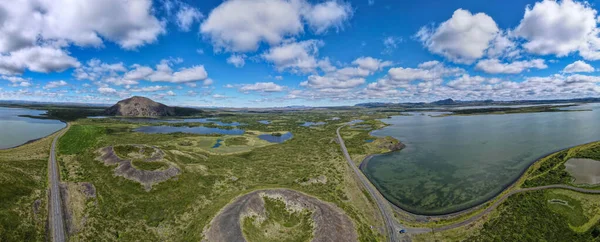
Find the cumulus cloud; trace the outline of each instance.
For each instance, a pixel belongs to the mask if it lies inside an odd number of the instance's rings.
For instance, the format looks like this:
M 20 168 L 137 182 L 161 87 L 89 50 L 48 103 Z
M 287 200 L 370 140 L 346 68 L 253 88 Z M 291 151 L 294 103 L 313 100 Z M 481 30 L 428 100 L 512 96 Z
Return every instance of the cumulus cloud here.
M 129 69 L 125 68 L 122 63 L 117 63 L 111 64 L 103 63 L 97 60 L 91 60 L 86 65 L 76 69 L 73 74 L 77 80 L 85 80 L 96 81 L 100 83 L 108 83 L 116 85 L 137 85 L 140 81 L 161 82 L 177 83 L 194 84 L 200 81 L 207 85 L 212 84 L 212 80 L 208 78 L 208 74 L 203 65 L 196 65 L 189 67 L 185 67 L 174 70 L 173 65 L 177 63 L 181 63 L 181 60 L 177 58 L 172 58 L 163 60 L 158 64 L 154 68 L 137 64 L 132 65 Z
M 157 36 L 165 32 L 164 23 L 152 15 L 152 0 L 127 1 L 115 0 L 98 1 L 92 0 L 85 0 L 79 1 L 75 4 L 68 0 L 19 0 L 18 2 L 10 1 L 0 1 L 0 10 L 3 14 L 3 23 L 0 27 L 0 52 L 8 52 L 35 45 L 39 39 L 51 41 L 63 41 L 81 46 L 102 46 L 105 39 L 114 42 L 127 49 L 132 49 L 142 45 L 156 41 Z
M 548 67 L 543 59 L 537 59 L 521 61 L 516 61 L 509 63 L 503 63 L 496 59 L 486 59 L 478 62 L 475 67 L 477 70 L 481 70 L 487 73 L 496 74 L 517 74 L 529 69 L 535 68 L 538 69 L 545 69 Z
M 276 84 L 272 82 L 256 82 L 258 83 L 250 84 L 246 84 L 242 85 L 239 87 L 239 91 L 244 92 L 248 92 L 252 91 L 259 92 L 280 92 L 282 91 L 286 88 L 284 87 Z
M 159 91 L 168 90 L 169 88 L 168 86 L 164 86 L 157 85 L 153 86 L 148 86 L 135 88 L 129 89 L 129 91 L 134 92 L 155 92 Z
M 365 78 L 356 78 L 342 79 L 331 76 L 324 76 L 310 75 L 307 81 L 302 82 L 300 85 L 306 87 L 318 89 L 335 88 L 346 89 L 356 87 L 360 85 L 365 83 Z
M 232 55 L 227 59 L 227 63 L 231 64 L 238 68 L 243 67 L 245 64 L 245 60 L 243 55 Z
M 493 19 L 484 13 L 473 14 L 466 10 L 458 9 L 454 13 L 450 19 L 442 23 L 438 27 L 430 26 L 422 27 L 417 34 L 416 37 L 420 39 L 425 47 L 431 52 L 442 55 L 456 63 L 460 63 L 469 64 L 484 56 L 485 50 L 489 48 L 491 42 L 498 34 L 500 30 Z
M 52 72 L 61 72 L 69 68 L 77 67 L 81 64 L 76 59 L 72 57 L 66 52 L 60 49 L 56 49 L 51 47 L 45 47 L 35 46 L 21 49 L 12 52 L 6 55 L 0 55 L 0 74 L 18 74 L 23 73 L 26 69 L 31 71 L 47 73 Z
M 360 57 L 353 61 L 352 64 L 354 64 L 362 68 L 373 72 L 376 71 L 380 70 L 385 67 L 393 65 L 392 64 L 392 62 L 388 61 L 384 61 L 370 57 Z
M 285 38 L 299 35 L 304 32 L 305 21 L 316 33 L 322 33 L 333 27 L 339 29 L 344 21 L 351 17 L 351 9 L 349 4 L 336 1 L 329 1 L 313 5 L 304 0 L 257 0 L 253 1 L 239 0 L 227 0 L 213 10 L 201 25 L 201 33 L 211 40 L 215 49 L 236 52 L 242 52 L 255 51 L 262 42 L 274 45 L 280 44 Z
M 546 0 L 536 3 L 533 7 L 527 6 L 524 16 L 519 25 L 513 33 L 527 41 L 522 45 L 528 52 L 543 55 L 553 54 L 559 56 L 564 56 L 581 49 L 585 47 L 590 39 L 595 35 L 597 22 L 596 16 L 597 12 L 589 4 L 570 0 L 556 1 Z
M 190 30 L 192 24 L 200 20 L 203 16 L 203 14 L 197 9 L 185 4 L 180 8 L 176 15 L 176 22 L 180 30 L 184 31 L 186 32 Z
M 595 70 L 596 69 L 589 64 L 583 61 L 579 60 L 578 60 L 566 66 L 563 70 L 564 73 L 586 72 L 594 72 Z
M 342 28 L 345 21 L 347 21 L 352 15 L 352 8 L 350 4 L 342 2 L 334 1 L 329 1 L 327 2 L 323 2 L 311 7 L 304 15 L 305 18 L 311 28 L 318 34 L 326 32 L 330 28 L 334 28 L 338 30 Z
M 63 80 L 58 80 L 60 81 L 52 81 L 47 83 L 44 87 L 44 89 L 52 89 L 68 85 L 68 83 L 67 82 Z
M 307 40 L 305 41 L 288 43 L 278 46 L 270 48 L 267 52 L 263 53 L 262 57 L 266 60 L 274 64 L 279 71 L 288 70 L 305 73 L 314 72 L 319 65 L 319 64 L 315 56 L 318 54 L 318 50 L 323 44 L 323 42 L 318 40 Z

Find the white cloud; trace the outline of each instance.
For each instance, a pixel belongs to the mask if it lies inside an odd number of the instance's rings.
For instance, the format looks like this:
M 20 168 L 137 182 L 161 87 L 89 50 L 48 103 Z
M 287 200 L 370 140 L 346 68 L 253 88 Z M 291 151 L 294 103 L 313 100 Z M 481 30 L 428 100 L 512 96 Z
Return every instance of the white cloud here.
M 203 16 L 203 14 L 197 9 L 185 4 L 180 8 L 176 15 L 176 22 L 180 30 L 184 31 L 186 32 L 190 30 L 191 25 L 195 22 L 200 20 Z
M 399 43 L 400 43 L 404 40 L 400 37 L 389 36 L 389 37 L 384 38 L 383 42 L 384 46 L 384 51 L 383 49 L 382 54 L 392 54 L 393 51 L 397 48 Z
M 416 35 L 431 52 L 442 55 L 454 62 L 460 63 L 469 64 L 484 56 L 486 50 L 490 45 L 490 43 L 500 31 L 494 20 L 489 16 L 484 13 L 471 14 L 468 10 L 458 9 L 454 13 L 450 19 L 440 24 L 437 28 L 427 27 L 422 27 Z
M 220 99 L 226 99 L 230 97 L 223 95 L 219 94 L 215 94 L 211 96 L 213 97 L 211 98 Z
M 318 48 L 323 45 L 323 42 L 318 40 L 306 40 L 306 41 L 287 43 L 277 47 L 273 47 L 261 55 L 266 60 L 273 63 L 278 70 L 281 71 L 289 69 L 295 72 L 301 72 L 305 73 L 314 72 L 319 65 L 315 56 L 318 54 Z
M 282 91 L 286 88 L 284 87 L 276 84 L 272 82 L 256 82 L 258 83 L 250 84 L 246 84 L 242 85 L 239 89 L 241 92 L 248 92 L 252 91 L 261 92 L 280 92 Z
M 245 60 L 243 55 L 232 55 L 227 59 L 227 63 L 231 64 L 238 68 L 243 67 L 245 64 Z
M 42 47 L 37 46 L 33 47 L 30 47 L 14 51 L 7 55 L 0 55 L 0 74 L 18 74 L 24 72 L 26 69 L 31 71 L 47 73 L 50 72 L 61 72 L 69 68 L 77 67 L 81 64 L 76 59 L 72 57 L 66 52 L 62 50 L 49 47 Z
M 529 69 L 535 68 L 538 69 L 545 69 L 548 67 L 543 59 L 537 59 L 522 61 L 515 61 L 511 63 L 502 63 L 497 59 L 484 59 L 486 60 L 481 60 L 477 63 L 475 67 L 477 70 L 481 70 L 487 73 L 496 74 L 517 74 Z
M 341 79 L 329 76 L 324 76 L 310 75 L 307 81 L 302 82 L 300 85 L 306 87 L 318 89 L 336 88 L 343 89 L 347 89 L 356 87 L 365 83 L 365 78 L 359 78 Z
M 97 89 L 98 92 L 102 94 L 116 94 L 117 92 L 117 90 L 113 88 L 107 87 L 101 87 Z
M 165 93 L 167 94 L 165 95 L 172 96 L 176 96 L 176 95 L 173 91 L 169 91 Z
M 154 92 L 161 91 L 169 89 L 169 87 L 168 86 L 164 86 L 157 85 L 153 86 L 149 86 L 137 88 L 133 88 L 128 91 L 135 92 Z
M 532 7 L 527 6 L 524 16 L 519 25 L 514 31 L 516 35 L 528 41 L 522 45 L 526 50 L 531 53 L 543 55 L 553 54 L 559 56 L 565 56 L 572 52 L 579 50 L 586 45 L 590 37 L 595 34 L 597 22 L 596 17 L 596 11 L 588 3 L 576 2 L 570 0 L 556 1 L 545 0 L 537 3 Z
M 10 1 L 0 1 L 0 12 L 4 12 L 3 23 L 0 27 L 0 52 L 8 52 L 35 45 L 38 40 L 57 41 L 72 43 L 81 46 L 103 46 L 103 39 L 115 42 L 124 48 L 130 49 L 156 41 L 157 36 L 165 32 L 164 23 L 153 16 L 152 0 L 123 1 L 119 0 L 107 0 L 103 1 L 89 0 L 82 0 L 75 3 L 69 0 L 19 0 L 18 2 Z
M 106 76 L 115 76 L 123 72 L 127 71 L 127 69 L 122 62 L 116 63 L 111 64 L 105 63 L 97 59 L 90 59 L 86 64 L 79 67 L 74 71 L 73 76 L 78 80 L 89 80 L 93 81 L 97 80 Z
M 44 87 L 44 89 L 51 89 L 60 87 L 68 85 L 68 83 L 67 82 L 63 80 L 58 80 L 60 81 L 52 81 L 47 83 Z
M 310 27 L 318 34 L 326 32 L 330 28 L 334 28 L 337 30 L 342 29 L 343 25 L 345 21 L 352 17 L 352 9 L 351 4 L 337 1 L 329 1 L 327 2 L 323 2 L 311 7 L 309 11 L 306 12 L 304 16 Z
M 211 40 L 215 49 L 233 52 L 247 52 L 257 50 L 260 43 L 266 42 L 270 45 L 280 44 L 285 38 L 296 36 L 304 32 L 305 21 L 317 33 L 322 33 L 332 27 L 339 29 L 344 21 L 351 17 L 351 8 L 349 4 L 336 1 L 330 1 L 312 5 L 304 0 L 257 0 L 253 1 L 239 0 L 230 0 L 224 2 L 213 10 L 201 25 L 201 33 Z
M 373 72 L 376 71 L 380 70 L 385 67 L 393 65 L 392 64 L 392 62 L 388 61 L 384 61 L 370 57 L 360 57 L 353 61 L 352 64 L 354 64 L 360 67 L 360 68 L 368 70 Z
M 586 72 L 594 72 L 595 70 L 596 69 L 589 64 L 583 61 L 579 60 L 578 60 L 566 66 L 563 70 L 564 73 Z

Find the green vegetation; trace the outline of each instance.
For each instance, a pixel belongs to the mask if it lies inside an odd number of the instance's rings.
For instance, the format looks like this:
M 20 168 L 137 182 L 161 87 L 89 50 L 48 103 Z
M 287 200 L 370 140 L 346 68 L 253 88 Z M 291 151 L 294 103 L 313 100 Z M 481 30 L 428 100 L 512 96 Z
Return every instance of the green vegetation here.
M 248 139 L 247 139 L 244 137 L 233 137 L 225 140 L 225 145 L 230 146 L 240 145 L 244 145 L 248 144 Z
M 581 205 L 574 200 L 563 195 L 557 195 L 552 191 L 534 191 L 526 193 L 514 195 L 507 199 L 499 208 L 500 215 L 490 220 L 484 224 L 482 229 L 475 235 L 470 237 L 465 241 L 599 241 L 598 232 L 593 232 L 598 229 L 600 225 L 596 225 L 595 228 L 579 233 L 571 229 L 572 223 L 579 224 L 589 219 L 583 211 Z M 566 199 L 571 202 L 573 207 L 569 207 L 558 209 L 557 206 L 563 206 L 548 201 L 552 199 Z
M 58 147 L 60 154 L 77 154 L 81 152 L 85 151 L 96 144 L 98 138 L 104 134 L 106 130 L 102 127 L 89 125 L 74 125 L 68 129 L 70 130 L 62 136 L 59 141 Z
M 164 169 L 168 168 L 168 165 L 166 163 L 162 162 L 149 162 L 137 160 L 133 160 L 132 163 L 133 166 L 139 169 L 144 170 L 149 170 L 151 171 Z
M 120 158 L 125 159 L 129 158 L 129 154 L 132 153 L 138 153 L 140 152 L 140 148 L 135 146 L 129 145 L 121 145 L 117 146 L 114 146 L 113 148 L 115 152 Z
M 246 239 L 251 242 L 273 242 L 278 241 L 301 242 L 310 241 L 313 232 L 312 219 L 312 212 L 307 210 L 297 211 L 290 211 L 286 206 L 285 202 L 280 200 L 267 197 L 263 197 L 265 204 L 265 208 L 266 218 L 258 220 L 257 216 L 246 217 L 243 221 L 243 232 Z
M 595 142 L 578 146 L 557 152 L 541 159 L 531 166 L 526 173 L 526 177 L 521 186 L 524 187 L 532 187 L 556 184 L 567 184 L 575 186 L 575 184 L 572 184 L 573 178 L 565 169 L 565 162 L 572 158 L 586 158 L 600 160 L 600 142 Z
M 48 240 L 46 235 L 47 205 L 47 170 L 49 150 L 53 135 L 29 144 L 7 150 L 0 150 L 0 241 L 43 241 Z
M 359 187 L 341 154 L 335 139 L 335 131 L 339 124 L 360 118 L 350 113 L 303 113 L 247 114 L 226 115 L 219 119 L 224 122 L 238 122 L 248 124 L 242 127 L 249 132 L 243 135 L 200 135 L 180 133 L 168 134 L 147 134 L 130 131 L 144 123 L 127 123 L 113 120 L 86 119 L 77 121 L 61 140 L 59 160 L 63 159 L 69 163 L 69 168 L 64 171 L 63 179 L 70 183 L 89 182 L 95 186 L 99 198 L 85 204 L 86 223 L 79 232 L 71 236 L 72 240 L 92 240 L 100 237 L 109 240 L 145 240 L 202 241 L 203 231 L 220 209 L 236 197 L 254 190 L 277 187 L 290 188 L 316 197 L 339 207 L 352 219 L 361 241 L 377 241 L 383 238 L 376 229 L 381 224 L 373 214 L 374 208 Z M 95 160 L 99 148 L 110 146 L 116 147 L 131 144 L 155 146 L 165 152 L 164 162 L 178 167 L 182 172 L 175 178 L 152 186 L 152 190 L 147 191 L 136 182 L 114 175 L 114 168 Z M 258 139 L 257 135 L 284 132 L 293 132 L 294 138 L 279 145 Z M 329 120 L 334 115 L 341 118 L 315 129 L 296 126 L 299 120 Z M 63 143 L 86 136 L 93 140 L 84 145 L 62 147 Z M 299 180 L 326 176 L 327 183 L 299 184 Z M 224 140 L 223 145 L 216 149 L 211 148 L 218 138 Z M 271 125 L 258 124 L 257 120 L 275 120 Z M 246 144 L 241 145 L 242 138 L 246 139 Z M 140 166 L 138 162 L 134 160 L 134 166 Z

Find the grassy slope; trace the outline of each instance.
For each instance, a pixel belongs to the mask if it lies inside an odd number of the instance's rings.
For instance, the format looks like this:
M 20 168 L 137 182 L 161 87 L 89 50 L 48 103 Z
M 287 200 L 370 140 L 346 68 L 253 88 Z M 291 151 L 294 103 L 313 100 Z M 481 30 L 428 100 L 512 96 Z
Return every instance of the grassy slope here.
M 47 239 L 45 228 L 47 217 L 47 170 L 49 150 L 53 135 L 35 142 L 12 149 L 6 150 L 0 150 L 0 241 L 42 241 Z M 37 208 L 37 214 L 33 211 Z
M 336 125 L 330 125 L 316 129 L 296 126 L 297 122 L 308 117 L 315 118 L 315 113 L 305 117 L 299 115 L 263 117 L 242 116 L 234 118 L 238 121 L 251 124 L 247 129 L 268 132 L 288 130 L 294 133 L 294 138 L 282 144 L 254 148 L 251 152 L 239 153 L 231 155 L 213 155 L 199 150 L 170 152 L 170 148 L 180 148 L 172 141 L 197 136 L 182 134 L 161 134 L 151 135 L 126 131 L 135 125 L 91 121 L 81 121 L 87 128 L 72 128 L 60 142 L 71 139 L 86 139 L 87 144 L 60 149 L 67 154 L 75 154 L 73 159 L 79 169 L 67 171 L 80 174 L 72 177 L 72 182 L 92 182 L 96 187 L 98 196 L 96 205 L 89 203 L 85 210 L 89 217 L 81 233 L 74 236 L 73 240 L 87 240 L 100 237 L 110 240 L 160 240 L 197 241 L 201 239 L 203 229 L 223 206 L 239 195 L 257 189 L 268 187 L 287 187 L 307 193 L 336 204 L 353 219 L 362 241 L 374 241 L 382 238 L 369 226 L 378 224 L 372 216 L 373 208 L 365 204 L 366 199 L 356 183 L 347 176 L 348 169 L 336 143 L 332 141 L 335 136 Z M 150 192 L 146 192 L 138 183 L 114 176 L 113 167 L 107 167 L 94 159 L 97 155 L 94 151 L 101 147 L 118 144 L 152 144 L 167 151 L 167 159 L 181 168 L 183 172 L 175 179 L 154 186 Z M 321 175 L 327 176 L 327 184 L 317 183 L 305 186 L 298 184 L 298 180 L 317 177 Z M 273 119 L 285 120 L 268 126 L 255 124 L 255 120 Z
M 274 242 L 278 241 L 295 242 L 304 242 L 312 240 L 313 227 L 312 222 L 312 213 L 307 210 L 291 212 L 286 207 L 286 203 L 280 200 L 264 197 L 266 217 L 260 223 L 257 217 L 246 217 L 242 222 L 244 237 L 251 242 Z

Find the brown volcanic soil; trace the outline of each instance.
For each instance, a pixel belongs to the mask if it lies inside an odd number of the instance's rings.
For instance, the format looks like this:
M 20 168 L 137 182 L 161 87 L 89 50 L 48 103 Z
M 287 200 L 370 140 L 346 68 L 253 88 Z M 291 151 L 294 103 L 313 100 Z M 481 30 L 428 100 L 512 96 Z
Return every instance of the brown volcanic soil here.
M 154 171 L 140 170 L 131 165 L 131 160 L 122 159 L 116 155 L 112 146 L 109 146 L 99 149 L 100 156 L 95 159 L 98 160 L 108 166 L 117 164 L 118 165 L 115 169 L 115 175 L 124 177 L 124 178 L 138 182 L 143 185 L 146 191 L 150 191 L 152 189 L 152 185 L 165 181 L 179 174 L 180 170 L 171 164 L 168 169 Z M 157 148 L 153 147 L 156 151 L 154 152 L 153 156 L 145 160 L 145 162 L 153 162 L 161 160 L 165 154 Z
M 105 110 L 105 115 L 118 116 L 143 117 L 170 116 L 175 116 L 175 109 L 173 108 L 144 97 L 135 96 L 130 98 L 119 101 L 118 103 L 109 108 Z
M 354 225 L 347 215 L 340 209 L 334 205 L 306 195 L 299 192 L 287 189 L 271 189 L 255 191 L 240 197 L 225 207 L 211 222 L 208 229 L 205 229 L 205 241 L 215 242 L 246 241 L 243 235 L 241 224 L 244 217 L 250 214 L 257 214 L 265 216 L 264 201 L 261 197 L 278 197 L 282 198 L 288 206 L 301 207 L 313 211 L 314 233 L 313 242 L 340 241 L 348 242 L 353 241 L 358 241 Z

